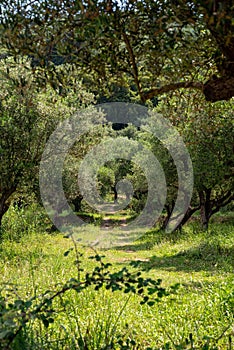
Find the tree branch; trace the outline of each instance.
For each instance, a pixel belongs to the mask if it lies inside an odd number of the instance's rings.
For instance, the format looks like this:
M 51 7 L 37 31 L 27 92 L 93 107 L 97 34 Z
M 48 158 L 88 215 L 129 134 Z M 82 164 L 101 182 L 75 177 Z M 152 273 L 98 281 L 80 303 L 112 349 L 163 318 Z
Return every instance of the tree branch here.
M 134 53 L 128 37 L 124 31 L 122 34 L 130 59 L 132 65 L 133 73 L 134 80 L 138 90 L 140 96 L 143 103 L 145 101 L 144 96 L 142 93 L 142 90 L 139 79 L 138 70 Z
M 233 201 L 234 197 L 233 193 L 230 191 L 229 191 L 221 198 L 220 198 L 213 203 L 213 208 L 212 208 L 210 216 L 211 216 L 216 213 L 222 208 Z
M 180 82 L 168 84 L 161 87 L 150 90 L 148 92 L 144 93 L 143 94 L 144 101 L 151 99 L 154 97 L 164 93 L 176 90 L 182 88 L 192 88 L 197 89 L 203 91 L 203 84 L 200 82 L 191 82 L 183 81 L 185 82 Z

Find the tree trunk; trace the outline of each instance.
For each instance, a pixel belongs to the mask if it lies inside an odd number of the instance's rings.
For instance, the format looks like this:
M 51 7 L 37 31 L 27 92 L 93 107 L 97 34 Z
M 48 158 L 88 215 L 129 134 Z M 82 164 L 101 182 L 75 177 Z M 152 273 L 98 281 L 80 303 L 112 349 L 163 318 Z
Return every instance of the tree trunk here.
M 1 231 L 2 219 L 4 214 L 1 212 L 0 213 L 0 237 L 1 235 Z
M 229 75 L 223 75 L 222 77 L 218 77 L 214 76 L 205 83 L 204 86 L 203 90 L 205 97 L 207 101 L 214 102 L 222 100 L 229 100 L 233 95 L 234 97 L 234 77 Z
M 202 229 L 206 231 L 208 230 L 210 215 L 211 217 L 211 200 L 210 202 L 211 189 L 206 189 L 198 192 L 200 201 L 200 214 Z
M 195 212 L 199 210 L 200 208 L 200 204 L 199 206 L 192 208 L 193 207 L 189 207 L 183 218 L 181 222 L 177 228 L 174 230 L 179 230 L 177 229 L 181 230 L 184 225 L 185 225 Z
M 4 195 L 2 195 L 0 199 L 0 226 L 1 228 L 2 220 L 2 219 L 4 215 L 7 211 L 9 207 L 10 206 L 6 203 L 7 197 L 6 200 Z
M 79 212 L 81 209 L 81 204 L 83 197 L 84 196 L 79 195 L 74 199 L 73 198 L 72 203 L 74 206 L 75 212 Z
M 175 205 L 175 201 L 173 200 L 172 199 L 171 205 L 165 205 L 165 208 L 167 213 L 164 219 L 163 220 L 162 224 L 160 229 L 165 230 L 168 223 L 171 215 L 173 211 Z
M 192 208 L 193 207 L 189 207 L 182 220 L 180 223 L 173 231 L 179 230 L 183 229 L 182 228 L 192 216 L 194 213 L 200 209 L 200 206 L 199 206 Z M 174 208 L 174 206 L 171 207 L 167 206 L 166 205 L 167 215 L 164 220 L 162 224 L 161 229 L 165 230 L 168 223 L 171 215 Z
M 0 230 L 1 228 L 2 222 L 2 218 L 9 208 L 9 203 L 7 203 L 7 201 L 11 195 L 15 192 L 16 188 L 17 187 L 13 187 L 11 188 L 6 190 L 1 193 L 0 198 Z M 1 236 L 1 231 L 0 234 Z
M 115 186 L 111 189 L 113 189 L 114 195 L 114 203 L 118 203 L 118 193 L 116 189 L 116 186 Z

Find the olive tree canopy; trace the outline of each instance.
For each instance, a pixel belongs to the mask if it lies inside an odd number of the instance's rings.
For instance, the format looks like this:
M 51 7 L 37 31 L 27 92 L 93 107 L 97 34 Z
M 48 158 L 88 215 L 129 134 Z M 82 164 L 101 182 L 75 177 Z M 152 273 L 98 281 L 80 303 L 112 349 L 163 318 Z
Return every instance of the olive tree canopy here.
M 144 0 L 136 1 L 128 0 L 108 1 L 48 0 L 2 0 L 0 20 L 1 42 L 5 55 L 27 55 L 33 58 L 32 68 L 36 71 L 44 72 L 45 78 L 53 84 L 62 85 L 64 79 L 55 71 L 58 65 L 65 62 L 70 62 L 80 69 L 82 73 L 91 73 L 94 81 L 101 88 L 108 85 L 110 79 L 120 82 L 123 86 L 127 81 L 133 91 L 137 92 L 142 102 L 153 98 L 163 93 L 181 88 L 190 88 L 202 90 L 207 101 L 229 100 L 234 94 L 234 6 L 232 0 L 223 1 L 213 0 L 178 1 L 170 0 Z

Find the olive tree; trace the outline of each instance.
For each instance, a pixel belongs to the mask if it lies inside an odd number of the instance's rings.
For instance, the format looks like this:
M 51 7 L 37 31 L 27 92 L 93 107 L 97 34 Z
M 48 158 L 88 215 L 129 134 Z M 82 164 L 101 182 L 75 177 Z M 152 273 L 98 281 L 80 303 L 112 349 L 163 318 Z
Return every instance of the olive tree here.
M 58 123 L 74 114 L 81 105 L 93 102 L 93 95 L 85 92 L 79 81 L 70 81 L 70 86 L 67 85 L 66 97 L 61 96 L 49 86 L 41 90 L 34 82 L 29 68 L 30 63 L 26 58 L 18 59 L 17 64 L 8 58 L 1 62 L 0 69 L 0 124 L 1 128 L 0 149 L 0 225 L 3 216 L 8 209 L 12 199 L 12 195 L 24 187 L 29 191 L 36 191 L 38 195 L 38 172 L 40 159 L 46 143 L 50 135 L 56 127 Z
M 196 211 L 200 210 L 201 223 L 203 228 L 207 229 L 211 216 L 232 201 L 234 197 L 233 186 L 234 162 L 233 157 L 233 120 L 234 116 L 233 109 L 233 101 L 227 102 L 217 102 L 214 104 L 207 103 L 201 94 L 182 91 L 164 97 L 162 104 L 158 108 L 163 115 L 168 118 L 181 134 L 186 144 L 193 163 L 194 179 L 194 193 L 191 204 L 182 223 L 183 225 Z
M 96 91 L 101 90 L 106 85 L 110 89 L 109 80 L 119 81 L 123 86 L 127 80 L 133 91 L 138 93 L 142 102 L 153 98 L 166 92 L 173 91 L 183 88 L 196 89 L 200 90 L 208 101 L 229 100 L 234 94 L 234 10 L 232 1 L 196 0 L 192 1 L 182 0 L 177 1 L 153 0 L 136 1 L 128 0 L 117 1 L 107 0 L 80 1 L 76 0 L 66 1 L 43 0 L 39 1 L 21 0 L 2 0 L 0 8 L 0 24 L 1 42 L 6 49 L 5 55 L 13 55 L 26 54 L 33 58 L 32 70 L 36 72 L 38 67 L 44 68 L 50 72 L 42 76 L 53 84 L 61 87 L 63 78 L 56 69 L 62 62 L 73 62 L 80 70 L 82 75 L 91 72 L 93 77 L 91 85 L 96 84 Z

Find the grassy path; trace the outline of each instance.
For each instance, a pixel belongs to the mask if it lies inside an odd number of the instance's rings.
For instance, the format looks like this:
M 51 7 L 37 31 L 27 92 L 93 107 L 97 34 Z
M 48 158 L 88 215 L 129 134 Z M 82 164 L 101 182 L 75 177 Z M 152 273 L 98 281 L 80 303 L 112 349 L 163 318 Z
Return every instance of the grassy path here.
M 38 325 L 29 326 L 24 339 L 29 349 L 84 349 L 77 346 L 80 335 L 87 337 L 88 349 L 104 349 L 105 342 L 113 335 L 117 342 L 120 334 L 126 344 L 128 339 L 133 339 L 137 346 L 129 345 L 124 349 L 186 349 L 188 339 L 192 337 L 195 349 L 231 349 L 230 340 L 234 342 L 232 334 L 234 306 L 234 239 L 233 224 L 213 224 L 208 234 L 200 233 L 196 225 L 189 225 L 182 234 L 167 235 L 151 231 L 137 241 L 121 247 L 97 250 L 105 256 L 105 261 L 111 262 L 113 271 L 118 270 L 125 266 L 135 271 L 134 264 L 143 271 L 143 275 L 153 278 L 161 278 L 165 287 L 179 282 L 181 286 L 178 293 L 167 298 L 162 302 L 152 307 L 140 305 L 138 296 L 131 297 L 125 306 L 127 296 L 120 292 L 113 293 L 104 290 L 95 293 L 92 288 L 79 295 L 72 292 L 55 306 L 62 312 L 58 313 L 53 325 L 46 329 Z M 38 295 L 47 289 L 56 289 L 58 285 L 77 275 L 77 271 L 74 262 L 76 258 L 74 249 L 68 256 L 64 256 L 64 251 L 74 247 L 71 239 L 66 239 L 60 234 L 38 234 L 34 232 L 22 237 L 18 242 L 5 240 L 0 246 L 0 269 L 1 283 L 10 283 L 15 289 L 17 298 L 28 298 L 33 295 Z M 78 249 L 83 253 L 82 262 L 85 273 L 94 267 L 95 262 L 88 257 L 94 254 L 93 249 L 78 245 Z M 91 230 L 98 236 L 99 228 L 90 225 L 83 234 Z M 26 345 L 20 348 L 27 349 Z

